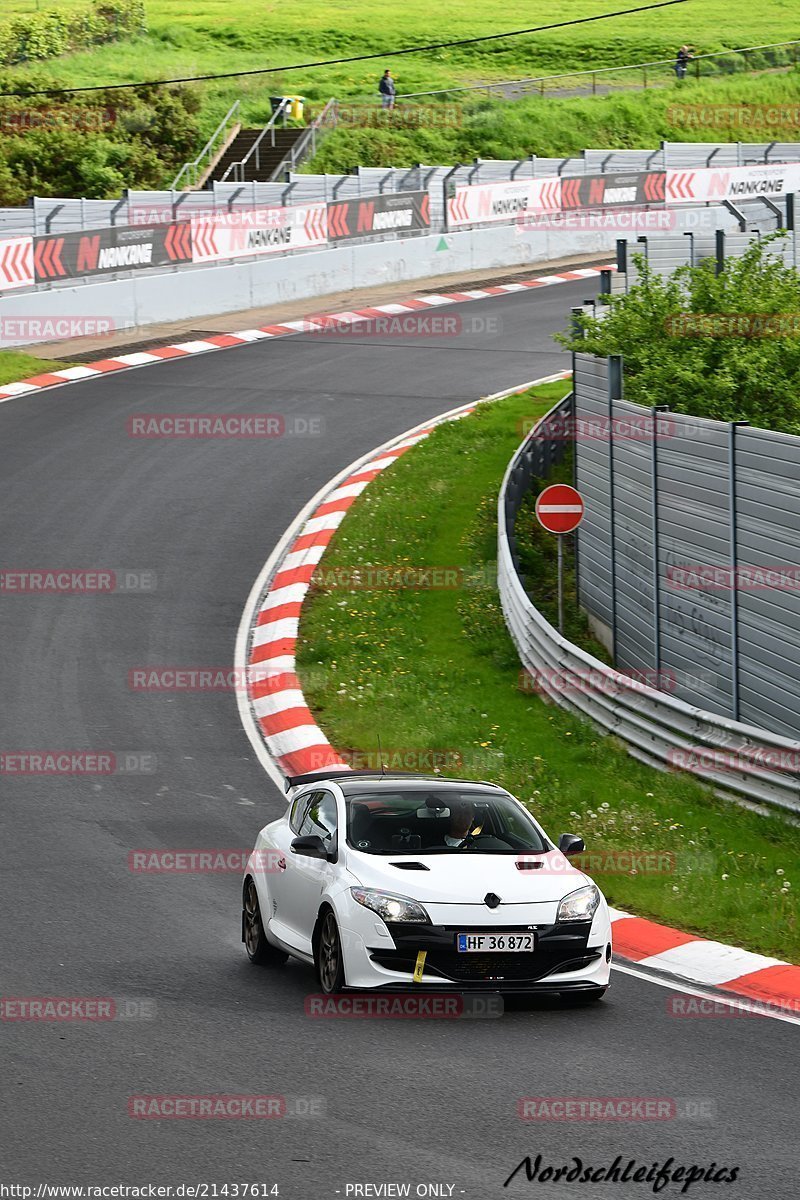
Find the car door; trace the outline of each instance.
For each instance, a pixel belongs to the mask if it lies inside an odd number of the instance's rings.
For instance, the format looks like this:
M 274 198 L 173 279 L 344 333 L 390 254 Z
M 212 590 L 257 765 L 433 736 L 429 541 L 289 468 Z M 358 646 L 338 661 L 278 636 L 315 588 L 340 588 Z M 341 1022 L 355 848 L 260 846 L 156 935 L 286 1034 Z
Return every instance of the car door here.
M 270 900 L 270 910 L 267 916 L 271 933 L 293 946 L 297 943 L 297 935 L 291 918 L 292 904 L 292 877 L 297 860 L 290 850 L 291 843 L 298 834 L 310 805 L 318 795 L 319 791 L 305 791 L 292 801 L 286 818 L 273 832 L 274 845 L 280 856 L 279 863 L 269 873 L 267 887 Z
M 337 870 L 335 863 L 290 852 L 284 877 L 285 905 L 284 919 L 304 949 L 311 953 L 311 938 L 319 907 L 321 895 Z M 330 791 L 321 790 L 313 793 L 305 810 L 296 836 L 316 835 L 321 837 L 327 849 L 335 851 L 338 845 L 338 820 L 336 799 Z

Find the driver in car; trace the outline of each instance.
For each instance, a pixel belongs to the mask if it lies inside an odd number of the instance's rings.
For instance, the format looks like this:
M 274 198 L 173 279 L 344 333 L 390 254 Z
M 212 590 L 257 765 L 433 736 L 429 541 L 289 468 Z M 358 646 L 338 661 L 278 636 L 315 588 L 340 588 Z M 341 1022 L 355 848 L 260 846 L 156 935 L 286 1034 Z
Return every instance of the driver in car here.
M 449 847 L 459 847 L 471 831 L 476 832 L 472 827 L 477 824 L 475 817 L 475 806 L 473 802 L 464 798 L 449 801 L 450 813 L 450 823 L 448 832 L 444 836 L 445 844 Z

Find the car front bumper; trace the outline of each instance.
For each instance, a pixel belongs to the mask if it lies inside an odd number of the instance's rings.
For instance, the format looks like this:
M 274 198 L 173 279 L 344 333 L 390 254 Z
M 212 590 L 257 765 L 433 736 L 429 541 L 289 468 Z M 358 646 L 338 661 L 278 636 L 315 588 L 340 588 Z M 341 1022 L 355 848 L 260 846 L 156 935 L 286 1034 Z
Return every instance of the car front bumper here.
M 353 930 L 343 931 L 347 987 L 360 989 L 469 991 L 533 993 L 589 991 L 607 987 L 610 978 L 611 930 L 607 912 L 604 908 L 592 921 L 536 926 L 537 943 L 534 952 L 465 954 L 456 951 L 457 932 L 525 932 L 527 926 L 464 925 L 389 926 L 391 938 L 367 937 Z M 413 977 L 418 966 L 422 968 L 417 980 Z M 421 951 L 426 957 L 420 962 Z

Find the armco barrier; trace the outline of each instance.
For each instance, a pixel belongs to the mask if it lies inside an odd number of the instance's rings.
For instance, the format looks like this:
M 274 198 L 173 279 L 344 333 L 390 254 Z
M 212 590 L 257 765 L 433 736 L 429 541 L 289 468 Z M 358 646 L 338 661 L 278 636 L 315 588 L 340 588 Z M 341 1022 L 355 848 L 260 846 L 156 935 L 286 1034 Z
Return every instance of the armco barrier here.
M 112 329 L 139 328 L 158 323 L 199 318 L 309 299 L 318 304 L 325 295 L 354 289 L 417 282 L 427 277 L 536 264 L 572 257 L 613 256 L 615 234 L 599 229 L 581 231 L 531 230 L 508 224 L 446 235 L 419 233 L 413 237 L 386 240 L 344 240 L 323 248 L 290 255 L 269 254 L 232 261 L 127 273 L 118 279 L 98 276 L 46 288 L 0 294 L 0 335 L 4 348 L 51 340 L 42 334 L 18 336 L 19 317 L 30 332 L 38 319 L 45 322 L 103 315 Z M 680 222 L 687 227 L 710 220 L 723 226 L 736 225 L 732 215 L 718 206 L 707 210 L 681 210 Z
M 587 496 L 587 514 L 577 534 L 579 600 L 620 670 L 668 675 L 678 698 L 727 718 L 770 729 L 790 739 L 800 736 L 800 436 L 640 407 L 623 399 L 623 360 L 575 354 L 573 383 L 577 426 L 606 432 L 575 440 L 575 484 Z M 638 245 L 653 272 L 663 277 L 681 265 L 709 258 L 721 267 L 727 259 L 740 257 L 759 236 L 757 232 L 727 234 L 718 229 L 716 236 L 640 239 Z M 769 253 L 791 269 L 797 264 L 797 236 L 791 231 L 770 241 Z M 619 243 L 615 284 L 624 290 L 639 278 L 626 242 Z M 691 317 L 675 321 L 674 336 L 693 336 Z M 797 317 L 785 313 L 785 332 L 793 332 Z M 746 332 L 756 328 L 746 316 Z
M 549 221 L 586 214 L 646 208 L 666 211 L 669 207 L 762 200 L 777 213 L 777 203 L 800 186 L 800 146 L 771 144 L 669 147 L 664 142 L 658 152 L 585 152 L 579 159 L 476 163 L 470 167 L 419 167 L 400 173 L 389 171 L 374 194 L 364 193 L 362 175 L 339 177 L 328 197 L 327 177 L 298 176 L 284 185 L 259 184 L 235 187 L 220 207 L 215 192 L 210 202 L 199 193 L 132 193 L 118 201 L 56 201 L 44 221 L 45 231 L 38 229 L 36 200 L 33 205 L 33 244 L 36 283 L 51 286 L 72 278 L 108 271 L 80 270 L 84 247 L 100 241 L 102 258 L 120 270 L 183 263 L 211 262 L 266 253 L 290 253 L 350 239 L 408 234 L 429 229 L 451 231 L 496 223 Z M 9 267 L 0 266 L 0 292 L 31 286 L 29 276 L 18 273 L 12 260 Z M 173 232 L 169 237 L 183 252 L 176 254 L 159 242 L 168 227 L 185 222 L 191 226 L 191 234 Z M 17 210 L 0 210 L 0 228 L 16 234 L 21 228 Z M 75 222 L 74 205 L 78 205 L 78 227 L 52 229 L 53 221 L 67 220 L 62 210 L 69 210 Z M 86 229 L 86 212 L 106 215 L 111 225 Z M 641 165 L 626 173 L 614 168 L 626 153 Z M 141 227 L 141 257 L 134 252 L 133 234 L 123 232 L 133 226 Z M 8 249 L 9 255 L 27 258 L 30 248 L 23 238 L 23 251 Z M 358 186 L 358 197 L 339 192 L 345 184 Z M 152 232 L 150 259 L 145 255 L 148 228 Z M 188 254 L 189 237 L 198 245 Z M 0 240 L 0 265 L 6 257 Z
M 699 709 L 616 671 L 565 639 L 539 612 L 526 593 L 514 562 L 510 540 L 509 511 L 515 514 L 519 502 L 510 495 L 515 477 L 535 453 L 529 444 L 537 438 L 552 412 L 537 425 L 511 460 L 501 487 L 498 503 L 498 586 L 506 623 L 524 667 L 536 681 L 536 688 L 560 705 L 575 711 L 622 741 L 633 756 L 661 769 L 686 769 L 698 773 L 705 782 L 761 803 L 800 813 L 800 742 Z

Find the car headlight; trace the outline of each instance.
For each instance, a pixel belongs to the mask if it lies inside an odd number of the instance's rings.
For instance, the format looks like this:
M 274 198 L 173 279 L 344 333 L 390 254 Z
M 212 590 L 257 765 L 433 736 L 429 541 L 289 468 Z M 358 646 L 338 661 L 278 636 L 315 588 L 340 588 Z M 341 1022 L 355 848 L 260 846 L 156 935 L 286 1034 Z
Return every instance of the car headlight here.
M 595 885 L 591 884 L 580 888 L 566 896 L 559 904 L 557 915 L 557 922 L 574 921 L 586 921 L 592 918 L 600 903 L 600 893 Z
M 354 887 L 350 889 L 353 897 L 359 904 L 374 911 L 386 922 L 403 923 L 423 923 L 430 924 L 430 918 L 425 909 L 411 898 L 383 891 Z

